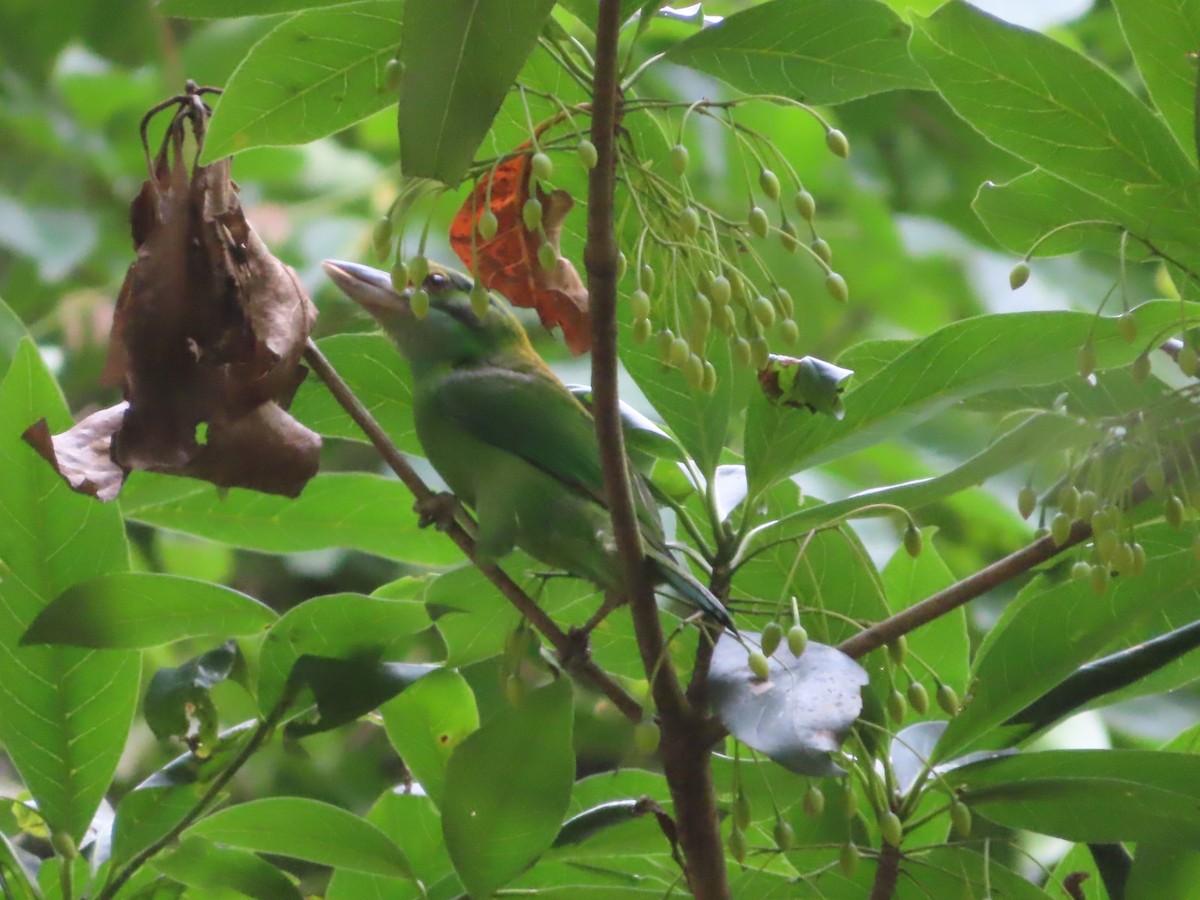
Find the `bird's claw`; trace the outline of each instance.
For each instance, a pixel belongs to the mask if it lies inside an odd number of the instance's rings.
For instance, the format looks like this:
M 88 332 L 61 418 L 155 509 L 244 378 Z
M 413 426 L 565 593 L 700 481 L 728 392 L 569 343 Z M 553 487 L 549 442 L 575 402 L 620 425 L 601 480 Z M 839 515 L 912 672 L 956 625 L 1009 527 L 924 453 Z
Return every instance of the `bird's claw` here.
M 418 516 L 418 527 L 424 528 L 434 525 L 441 531 L 445 531 L 455 520 L 459 503 L 453 494 L 446 492 L 438 492 L 414 503 L 414 510 Z

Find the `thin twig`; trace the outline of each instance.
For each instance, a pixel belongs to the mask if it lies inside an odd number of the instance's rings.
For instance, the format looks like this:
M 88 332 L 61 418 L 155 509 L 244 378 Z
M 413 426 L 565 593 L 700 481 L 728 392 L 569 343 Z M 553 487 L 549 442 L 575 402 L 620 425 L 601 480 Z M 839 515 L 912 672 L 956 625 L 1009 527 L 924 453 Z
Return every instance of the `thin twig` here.
M 477 557 L 474 540 L 460 522 L 450 520 L 444 527 L 445 532 L 501 593 L 550 643 L 564 660 L 571 663 L 570 669 L 606 696 L 630 721 L 639 722 L 643 715 L 642 706 L 606 672 L 589 659 L 579 658 L 577 641 L 561 629 L 505 571 L 495 564 Z M 327 386 L 333 396 L 369 439 L 387 464 L 410 490 L 418 504 L 429 504 L 436 495 L 423 481 L 313 341 L 309 338 L 304 355 L 306 361 Z M 466 519 L 467 514 L 464 510 L 460 515 Z

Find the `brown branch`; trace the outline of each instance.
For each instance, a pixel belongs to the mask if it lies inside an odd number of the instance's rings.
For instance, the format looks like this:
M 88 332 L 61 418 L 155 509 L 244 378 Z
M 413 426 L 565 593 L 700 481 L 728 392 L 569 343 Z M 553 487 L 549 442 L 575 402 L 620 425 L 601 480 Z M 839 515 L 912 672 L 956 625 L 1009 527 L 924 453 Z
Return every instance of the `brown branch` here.
M 873 882 L 869 900 L 891 900 L 894 894 L 898 880 L 901 855 L 899 848 L 884 841 L 878 858 L 876 873 Z
M 596 32 L 591 141 L 597 150 L 597 162 L 589 177 L 587 244 L 585 254 L 593 332 L 592 367 L 593 411 L 606 491 L 625 590 L 645 671 L 649 677 L 662 731 L 661 756 L 672 798 L 689 888 L 697 898 L 723 900 L 729 896 L 723 848 L 721 844 L 711 766 L 711 744 L 704 742 L 709 726 L 707 713 L 689 705 L 668 654 L 647 561 L 643 551 L 620 422 L 617 381 L 617 244 L 613 225 L 616 164 L 616 130 L 619 117 L 618 52 L 621 0 L 600 0 Z
M 445 526 L 444 531 L 512 605 L 549 641 L 561 658 L 571 662 L 570 669 L 606 696 L 630 721 L 639 722 L 643 716 L 642 705 L 630 695 L 606 672 L 589 659 L 579 659 L 577 640 L 562 630 L 505 571 L 495 564 L 476 557 L 474 540 L 459 521 L 450 520 Z M 388 465 L 413 494 L 418 504 L 427 504 L 436 496 L 419 476 L 313 341 L 309 338 L 304 355 L 306 361 L 326 385 L 337 401 L 363 431 Z

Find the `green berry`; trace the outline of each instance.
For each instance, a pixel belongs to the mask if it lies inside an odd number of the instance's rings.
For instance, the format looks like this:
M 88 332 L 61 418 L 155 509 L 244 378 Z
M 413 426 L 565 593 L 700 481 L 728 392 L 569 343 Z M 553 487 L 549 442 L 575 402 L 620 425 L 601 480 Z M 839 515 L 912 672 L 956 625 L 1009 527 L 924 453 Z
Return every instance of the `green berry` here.
M 656 346 L 660 360 L 667 365 L 671 365 L 671 355 L 673 351 L 675 334 L 669 329 L 662 329 L 655 336 Z
M 648 317 L 651 310 L 651 303 L 650 298 L 647 292 L 639 289 L 633 292 L 630 296 L 630 307 L 633 317 L 639 319 Z
M 422 285 L 429 273 L 429 260 L 421 255 L 408 260 L 408 271 L 410 283 L 418 287 Z
M 1057 546 L 1062 546 L 1069 540 L 1071 529 L 1071 518 L 1064 513 L 1059 513 L 1054 518 L 1051 525 L 1051 535 L 1054 542 Z
M 772 201 L 777 201 L 780 196 L 780 183 L 778 178 L 772 170 L 765 168 L 759 173 L 759 185 L 765 195 Z
M 689 160 L 689 152 L 686 146 L 680 143 L 673 146 L 670 151 L 671 163 L 673 169 L 678 175 L 682 175 L 687 171 Z
M 970 836 L 972 828 L 972 815 L 968 806 L 960 801 L 955 799 L 950 806 L 950 814 L 952 829 L 956 837 L 964 840 Z
M 793 320 L 789 318 L 783 320 L 780 326 L 780 332 L 783 342 L 789 346 L 797 343 L 799 336 L 799 331 L 797 323 Z
M 922 550 L 923 540 L 921 532 L 914 525 L 909 525 L 906 529 L 903 538 L 904 547 L 909 556 L 915 558 L 919 556 Z
M 1164 518 L 1168 525 L 1175 528 L 1181 527 L 1183 523 L 1185 510 L 1183 501 L 1178 496 L 1172 495 L 1166 501 L 1164 505 Z
M 859 852 L 856 846 L 853 842 L 849 842 L 840 849 L 838 865 L 841 873 L 846 879 L 853 879 L 857 868 L 860 856 Z
M 907 710 L 907 705 L 904 694 L 894 688 L 889 694 L 886 703 L 887 711 L 890 718 L 897 724 L 901 724 L 904 720 Z
M 750 366 L 753 360 L 752 348 L 749 342 L 746 338 L 738 336 L 732 344 L 731 349 L 731 354 L 734 364 L 742 368 Z
M 1131 377 L 1134 383 L 1139 385 L 1145 382 L 1148 378 L 1151 372 L 1151 363 L 1148 352 L 1144 352 L 1137 356 L 1131 366 Z
M 1144 547 L 1138 542 L 1133 542 L 1132 547 L 1134 557 L 1134 561 L 1131 574 L 1138 577 L 1144 573 L 1146 562 L 1146 552 Z
M 1070 575 L 1073 580 L 1081 580 L 1090 577 L 1091 571 L 1091 565 L 1083 560 L 1077 562 L 1071 567 Z
M 889 658 L 894 666 L 899 667 L 903 665 L 907 656 L 907 638 L 903 635 L 901 635 L 886 645 L 887 653 Z
M 380 260 L 385 260 L 391 256 L 391 243 L 393 232 L 392 222 L 389 216 L 383 216 L 376 222 L 372 234 L 372 241 L 375 254 Z
M 799 241 L 796 228 L 789 220 L 784 219 L 780 227 L 780 239 L 783 249 L 788 252 L 793 252 L 799 247 Z
M 777 817 L 775 824 L 773 834 L 777 849 L 783 852 L 787 852 L 793 846 L 795 838 L 794 831 L 789 823 L 781 817 Z
M 505 682 L 505 693 L 508 700 L 513 707 L 521 707 L 527 694 L 527 686 L 525 681 L 520 676 L 513 674 L 508 677 Z
M 1057 500 L 1057 505 L 1061 511 L 1071 517 L 1075 517 L 1079 508 L 1080 491 L 1072 485 L 1066 485 L 1059 492 Z
M 882 841 L 897 848 L 903 839 L 903 826 L 898 816 L 893 812 L 889 810 L 879 818 L 879 824 Z
M 805 815 L 811 818 L 819 818 L 823 813 L 825 805 L 825 798 L 823 793 L 819 787 L 815 784 L 810 784 L 803 799 L 803 808 Z
M 687 206 L 680 210 L 677 221 L 677 225 L 680 232 L 684 237 L 693 238 L 698 235 L 700 228 L 700 216 L 698 211 L 692 206 Z
M 1098 559 L 1102 562 L 1107 564 L 1114 560 L 1120 545 L 1120 539 L 1115 531 L 1109 530 L 1098 534 L 1095 540 L 1095 548 Z
M 670 365 L 676 368 L 682 368 L 688 361 L 691 355 L 690 347 L 685 339 L 681 337 L 674 337 L 671 345 L 669 361 Z
M 1084 378 L 1090 377 L 1095 372 L 1097 361 L 1097 356 L 1094 344 L 1089 340 L 1080 348 L 1077 354 L 1077 370 L 1080 376 Z
M 683 366 L 683 374 L 688 387 L 695 392 L 700 392 L 703 390 L 704 378 L 704 362 L 698 354 L 691 353 Z
M 760 238 L 764 238 L 768 235 L 770 227 L 769 219 L 766 213 L 761 207 L 753 206 L 748 215 L 748 224 L 752 232 Z
M 527 231 L 534 232 L 539 231 L 542 226 L 542 222 L 543 210 L 541 202 L 535 198 L 530 198 L 524 202 L 522 209 L 522 218 L 524 226 Z
M 731 831 L 728 842 L 729 855 L 739 863 L 744 862 L 748 851 L 747 841 L 743 830 L 735 826 Z
M 794 302 L 790 293 L 784 288 L 780 287 L 775 290 L 775 298 L 777 307 L 783 317 L 791 317 L 794 312 Z
M 641 290 L 647 293 L 653 293 L 656 283 L 656 273 L 652 266 L 648 264 L 644 264 L 639 267 L 638 276 L 638 285 Z
M 472 310 L 476 316 L 481 320 L 485 318 L 490 308 L 490 296 L 488 291 L 480 281 L 476 281 L 470 293 L 470 299 Z
M 735 334 L 737 330 L 737 326 L 736 317 L 731 306 L 719 306 L 716 312 L 716 326 L 726 335 L 731 336 Z
M 590 140 L 582 139 L 577 145 L 576 150 L 578 157 L 585 168 L 590 169 L 594 168 L 598 161 L 598 153 L 596 148 Z
M 713 394 L 717 385 L 717 373 L 714 365 L 706 359 L 703 364 L 703 377 L 701 389 L 704 393 L 709 395 Z
M 841 812 L 846 820 L 853 820 L 857 814 L 858 802 L 853 783 L 848 777 L 843 784 L 840 799 Z
M 1010 272 L 1009 277 L 1010 288 L 1015 291 L 1028 282 L 1030 275 L 1030 267 L 1025 261 L 1021 261 L 1014 266 Z
M 766 368 L 769 362 L 770 356 L 770 349 L 767 340 L 760 335 L 753 337 L 750 341 L 750 345 L 753 365 L 760 370 Z
M 1178 354 L 1177 364 L 1183 374 L 1190 378 L 1196 376 L 1198 365 L 1199 361 L 1197 356 L 1197 352 L 1190 344 L 1185 343 Z
M 652 324 L 648 318 L 638 318 L 633 321 L 632 330 L 632 336 L 635 343 L 639 345 L 643 345 L 649 340 L 652 330 Z
M 1076 508 L 1072 515 L 1083 521 L 1090 521 L 1097 508 L 1099 503 L 1099 499 L 1096 493 L 1091 490 L 1085 490 L 1079 493 Z
M 735 799 L 733 811 L 733 820 L 736 827 L 742 829 L 749 827 L 752 820 L 752 807 L 749 799 L 745 792 L 739 789 Z
M 806 190 L 802 189 L 796 193 L 794 200 L 794 205 L 796 210 L 801 217 L 807 221 L 811 221 L 815 215 L 816 209 L 816 204 L 815 199 L 811 193 Z
M 389 93 L 395 94 L 399 92 L 404 70 L 403 65 L 397 57 L 389 60 L 385 67 L 384 76 L 384 81 Z
M 1149 489 L 1156 494 L 1161 493 L 1165 490 L 1166 484 L 1165 470 L 1160 463 L 1154 462 L 1147 467 L 1143 476 Z
M 939 707 L 948 715 L 952 716 L 957 714 L 960 708 L 960 702 L 956 691 L 950 686 L 943 683 L 939 683 L 936 690 L 935 696 Z
M 748 665 L 755 678 L 761 681 L 765 681 L 769 679 L 770 671 L 769 664 L 766 656 L 760 651 L 755 650 L 750 652 L 748 656 Z
M 690 308 L 692 319 L 695 321 L 702 322 L 706 327 L 711 322 L 712 316 L 712 306 L 709 300 L 703 293 L 698 292 L 691 298 Z
M 428 314 L 430 306 L 430 297 L 427 291 L 423 288 L 418 288 L 412 294 L 410 298 L 410 307 L 414 316 L 419 320 L 423 320 Z
M 50 842 L 52 847 L 57 855 L 62 859 L 68 861 L 74 860 L 78 855 L 78 848 L 72 836 L 68 832 L 56 831 L 51 835 Z
M 1110 579 L 1110 573 L 1107 565 L 1094 565 L 1092 569 L 1090 582 L 1093 593 L 1099 596 L 1104 595 L 1107 591 Z
M 768 657 L 773 655 L 783 639 L 783 630 L 781 625 L 776 621 L 770 621 L 763 629 L 760 639 L 760 645 L 762 653 Z
M 817 237 L 810 243 L 810 248 L 817 257 L 828 266 L 831 265 L 833 256 L 831 246 L 824 239 Z
M 712 302 L 718 306 L 725 306 L 729 301 L 731 297 L 731 285 L 728 279 L 724 275 L 720 275 L 712 279 L 708 292 Z
M 774 306 L 769 299 L 760 295 L 753 301 L 753 312 L 755 317 L 764 328 L 769 328 L 774 324 L 775 318 L 775 311 Z
M 490 209 L 485 209 L 480 216 L 477 225 L 477 231 L 480 237 L 485 241 L 490 241 L 495 237 L 498 230 L 499 223 L 496 214 Z
M 1131 313 L 1125 313 L 1117 319 L 1118 332 L 1121 338 L 1127 343 L 1133 344 L 1136 341 L 1138 333 L 1138 326 L 1136 320 Z
M 919 681 L 912 681 L 909 685 L 907 692 L 907 699 L 909 704 L 918 715 L 922 715 L 926 714 L 929 708 L 929 697 L 926 689 Z
M 553 272 L 557 267 L 559 258 L 557 250 L 548 242 L 543 242 L 539 247 L 537 253 L 537 259 L 539 267 L 546 272 Z
M 635 745 L 642 754 L 653 755 L 658 749 L 661 737 L 659 726 L 651 719 L 644 719 L 635 725 L 633 735 Z
M 1035 511 L 1037 502 L 1037 494 L 1031 486 L 1027 485 L 1020 490 L 1018 497 L 1018 511 L 1022 518 L 1028 519 L 1031 514 Z
M 617 259 L 617 280 L 620 281 L 624 278 L 627 270 L 627 258 L 623 252 L 618 252 Z
M 825 281 L 825 287 L 830 296 L 836 301 L 844 304 L 848 302 L 849 297 L 847 285 L 843 276 L 835 272 L 831 272 L 827 277 Z
M 397 293 L 402 292 L 409 286 L 409 275 L 408 268 L 402 260 L 397 260 L 390 270 L 390 277 L 393 288 Z
M 808 636 L 806 631 L 803 626 L 797 623 L 791 627 L 787 633 L 787 641 L 789 649 L 793 655 L 797 657 L 801 656 L 806 648 L 808 641 Z
M 839 129 L 830 129 L 825 135 L 827 146 L 832 153 L 840 158 L 847 158 L 850 153 L 850 145 L 845 135 Z
M 539 151 L 532 156 L 531 163 L 531 170 L 534 177 L 543 182 L 548 181 L 552 178 L 554 169 L 553 163 L 550 157 L 543 152 Z
M 1126 575 L 1132 575 L 1136 566 L 1136 559 L 1132 544 L 1125 542 L 1120 545 L 1115 556 L 1114 566 L 1118 573 Z

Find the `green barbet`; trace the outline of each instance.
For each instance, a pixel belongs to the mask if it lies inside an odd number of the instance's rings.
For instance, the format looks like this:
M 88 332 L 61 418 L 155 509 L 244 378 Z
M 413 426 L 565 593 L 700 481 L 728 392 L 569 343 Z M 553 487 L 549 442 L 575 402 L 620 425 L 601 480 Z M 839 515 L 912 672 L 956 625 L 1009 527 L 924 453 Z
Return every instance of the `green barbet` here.
M 413 378 L 413 411 L 417 436 L 430 462 L 457 497 L 473 509 L 478 521 L 476 547 L 483 559 L 496 560 L 518 547 L 540 561 L 591 581 L 615 597 L 623 592 L 592 416 L 533 349 L 522 326 L 503 297 L 490 291 L 485 315 L 478 317 L 471 304 L 472 282 L 463 274 L 432 264 L 422 284 L 430 299 L 428 314 L 418 319 L 409 307 L 412 289 L 396 292 L 387 273 L 359 264 L 326 260 L 324 268 L 337 286 L 376 319 L 410 365 Z M 731 616 L 718 599 L 674 558 L 666 546 L 659 514 L 642 475 L 630 467 L 645 552 L 656 582 L 668 584 L 676 596 L 730 628 Z

